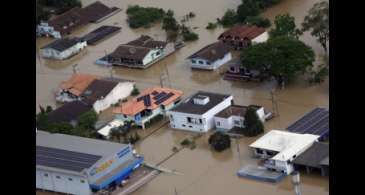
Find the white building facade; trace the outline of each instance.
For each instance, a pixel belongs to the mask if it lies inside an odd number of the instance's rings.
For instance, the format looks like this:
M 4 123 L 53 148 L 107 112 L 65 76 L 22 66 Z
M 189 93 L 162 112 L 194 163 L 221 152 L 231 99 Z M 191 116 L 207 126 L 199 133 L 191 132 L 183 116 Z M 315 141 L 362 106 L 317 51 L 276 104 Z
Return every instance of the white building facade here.
M 81 52 L 81 50 L 85 49 L 87 45 L 87 42 L 82 40 L 79 41 L 75 43 L 76 44 L 71 45 L 67 48 L 58 49 L 57 47 L 45 47 L 40 50 L 40 53 L 43 58 L 48 58 L 52 59 L 63 60 L 68 58 L 72 56 L 77 54 L 77 53 Z M 57 40 L 55 41 L 59 41 L 61 40 Z
M 120 99 L 121 100 L 127 98 L 131 93 L 134 88 L 134 83 L 132 82 L 119 82 L 114 88 L 106 97 L 99 99 L 95 102 L 94 101 L 93 107 L 95 111 L 95 112 L 99 113 L 104 110 L 108 108 L 112 105 L 118 103 Z
M 264 32 L 250 41 L 252 42 L 250 43 L 254 44 L 266 42 L 269 38 L 269 36 L 268 32 L 264 31 L 266 32 Z
M 195 132 L 207 132 L 211 129 L 215 127 L 214 115 L 228 107 L 232 104 L 233 96 L 229 95 L 216 94 L 205 92 L 199 92 L 187 99 L 174 109 L 167 112 L 170 120 L 170 127 L 176 129 L 185 130 Z
M 41 36 L 43 35 L 48 36 L 53 36 L 51 37 L 59 39 L 61 38 L 61 34 L 60 32 L 55 30 L 54 27 L 50 26 L 47 22 L 41 21 L 43 22 L 39 22 L 41 23 L 37 25 L 37 34 Z
M 227 52 L 222 59 L 218 59 L 212 62 L 210 60 L 199 58 L 192 58 L 188 60 L 189 64 L 191 68 L 203 69 L 214 70 L 218 68 L 232 59 L 232 56 L 230 52 Z

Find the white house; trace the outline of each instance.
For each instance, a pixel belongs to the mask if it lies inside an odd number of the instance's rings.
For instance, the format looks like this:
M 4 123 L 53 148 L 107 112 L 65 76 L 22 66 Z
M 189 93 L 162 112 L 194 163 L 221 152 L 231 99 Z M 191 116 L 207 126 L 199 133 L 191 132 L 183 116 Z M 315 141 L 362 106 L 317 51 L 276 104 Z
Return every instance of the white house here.
M 232 57 L 228 46 L 221 42 L 215 42 L 215 43 L 208 45 L 205 47 L 201 49 L 187 58 L 189 64 L 190 64 L 191 68 L 204 69 L 213 70 L 219 68 L 219 67 L 232 59 Z
M 141 37 L 126 44 L 121 45 L 112 53 L 108 57 L 107 61 L 112 64 L 138 68 L 142 67 L 146 67 L 161 59 L 164 55 L 164 50 L 167 44 L 166 42 L 153 40 L 152 38 L 148 36 L 142 35 Z
M 314 142 L 318 141 L 319 136 L 315 135 L 307 134 L 301 134 L 293 133 L 285 131 L 277 130 L 271 130 L 263 136 L 249 146 L 254 149 L 254 156 L 259 158 L 266 159 L 264 165 L 266 168 L 289 174 L 294 170 L 292 162 L 297 157 L 305 151 L 314 144 Z
M 47 58 L 53 59 L 62 60 L 66 59 L 78 53 L 83 49 L 86 48 L 87 44 L 84 40 L 77 38 L 62 38 L 64 39 L 59 39 L 41 48 L 40 53 L 42 57 Z
M 248 106 L 235 105 L 231 105 L 214 116 L 215 125 L 217 129 L 218 130 L 227 131 L 233 129 L 234 127 L 243 128 L 244 128 L 244 123 L 245 117 L 248 107 L 253 107 L 256 109 L 256 113 L 260 120 L 263 122 L 265 121 L 265 117 L 264 108 L 260 106 L 256 106 L 252 105 Z
M 176 107 L 168 112 L 170 123 L 171 128 L 191 131 L 196 132 L 206 132 L 211 129 L 215 127 L 214 115 L 231 105 L 233 101 L 233 95 L 220 94 L 200 91 L 195 94 L 181 103 Z
M 113 120 L 106 125 L 100 129 L 98 131 L 99 134 L 108 139 L 110 138 L 110 135 L 111 129 L 119 127 L 124 125 L 124 122 L 120 120 L 115 120 L 117 119 Z
M 93 105 L 95 112 L 99 113 L 104 110 L 108 108 L 113 104 L 117 103 L 121 100 L 127 98 L 131 93 L 134 87 L 134 82 L 128 81 L 119 81 L 103 79 L 96 79 L 87 87 L 81 96 L 83 101 L 90 105 Z

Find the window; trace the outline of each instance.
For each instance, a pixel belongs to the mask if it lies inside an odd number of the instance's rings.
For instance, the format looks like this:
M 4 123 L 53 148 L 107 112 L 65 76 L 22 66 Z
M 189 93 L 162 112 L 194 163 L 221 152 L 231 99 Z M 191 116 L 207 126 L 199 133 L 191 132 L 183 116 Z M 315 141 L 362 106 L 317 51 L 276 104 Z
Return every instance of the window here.
M 256 149 L 256 153 L 261 154 L 263 154 L 263 150 L 259 149 Z
M 191 117 L 187 117 L 187 120 L 190 124 L 192 122 L 192 118 Z
M 70 181 L 74 180 L 72 178 L 68 178 L 69 182 Z
M 220 122 L 218 120 L 217 125 L 218 126 L 220 126 Z
M 174 120 L 173 115 L 170 115 L 170 120 L 173 121 Z
M 198 60 L 199 64 L 204 64 L 204 62 L 199 60 L 199 62 Z
M 85 180 L 80 180 L 81 183 L 85 183 Z
M 190 126 L 189 124 L 189 128 L 192 128 L 191 124 Z
M 56 176 L 57 180 L 58 179 L 62 178 L 60 176 Z
M 210 62 L 206 62 L 207 66 L 208 65 L 212 64 Z
M 125 117 L 123 118 L 127 118 L 127 115 L 124 114 L 123 116 Z
M 199 119 L 199 123 L 202 124 L 202 119 Z
M 191 60 L 191 62 L 195 64 L 196 62 L 196 60 Z
M 156 52 L 156 56 L 160 55 L 160 52 Z
M 181 126 L 186 127 L 186 125 L 184 124 Z
M 43 175 L 46 177 L 48 177 L 48 174 L 46 173 Z
M 234 124 L 236 125 L 240 125 L 240 121 L 236 120 L 234 120 Z

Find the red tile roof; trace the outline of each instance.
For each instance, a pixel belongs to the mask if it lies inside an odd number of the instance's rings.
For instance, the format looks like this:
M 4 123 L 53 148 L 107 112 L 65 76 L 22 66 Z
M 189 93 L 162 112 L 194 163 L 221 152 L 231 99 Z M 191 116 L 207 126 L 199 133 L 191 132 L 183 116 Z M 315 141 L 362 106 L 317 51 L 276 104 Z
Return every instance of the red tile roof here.
M 69 80 L 65 81 L 62 82 L 60 86 L 61 89 L 66 90 L 73 94 L 73 95 L 80 96 L 85 90 L 94 80 L 98 78 L 97 76 L 85 74 L 74 74 Z
M 237 25 L 226 31 L 221 34 L 218 39 L 220 40 L 223 39 L 230 38 L 234 39 L 237 37 L 240 39 L 247 39 L 251 40 L 257 37 L 263 33 L 265 32 L 265 28 L 259 27 L 252 25 Z

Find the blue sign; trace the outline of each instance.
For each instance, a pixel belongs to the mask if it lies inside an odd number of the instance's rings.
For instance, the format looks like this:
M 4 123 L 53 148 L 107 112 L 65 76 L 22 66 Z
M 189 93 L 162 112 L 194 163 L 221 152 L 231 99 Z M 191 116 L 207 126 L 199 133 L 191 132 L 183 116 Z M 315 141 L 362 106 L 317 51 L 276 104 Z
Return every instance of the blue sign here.
M 124 149 L 117 153 L 118 158 L 122 158 L 122 157 L 130 152 L 130 147 L 128 147 Z

